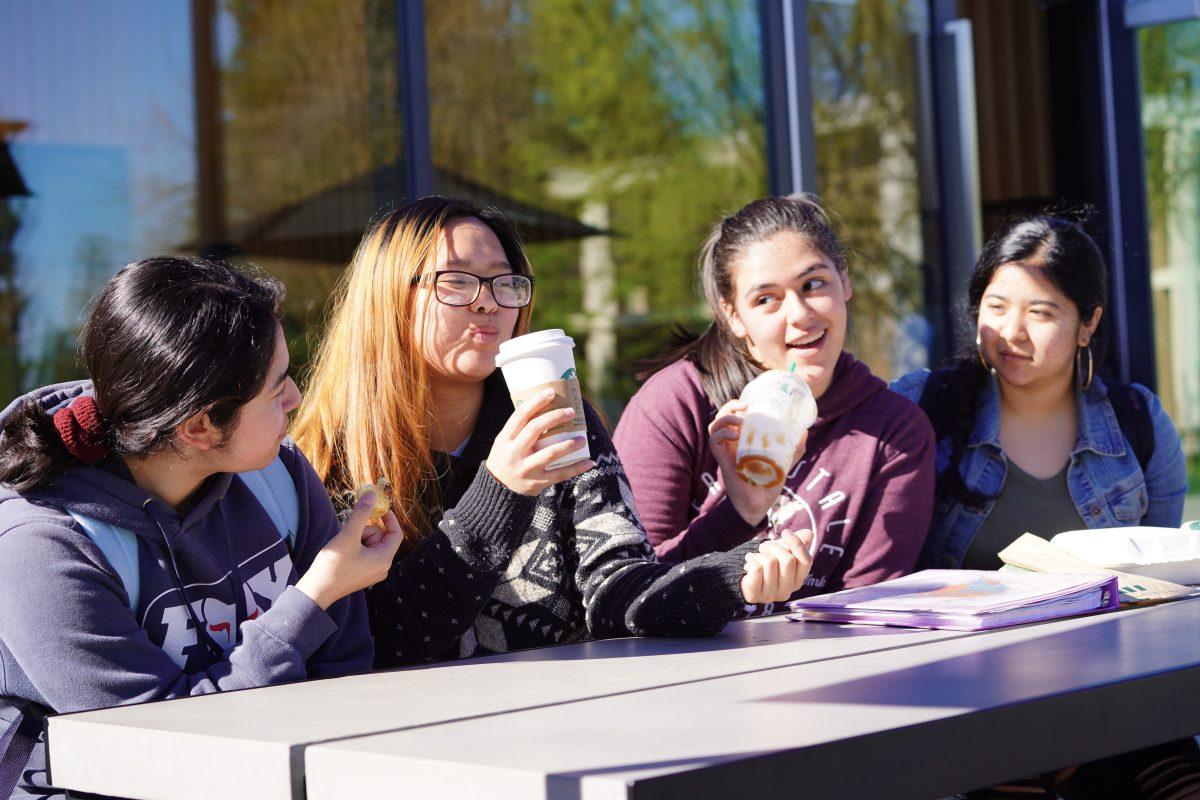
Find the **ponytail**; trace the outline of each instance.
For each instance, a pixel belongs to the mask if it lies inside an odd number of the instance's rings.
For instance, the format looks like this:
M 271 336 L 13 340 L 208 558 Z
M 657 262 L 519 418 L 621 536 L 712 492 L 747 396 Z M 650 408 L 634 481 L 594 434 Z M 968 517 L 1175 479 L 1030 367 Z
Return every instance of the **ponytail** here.
M 25 401 L 4 424 L 0 436 L 0 483 L 20 492 L 42 487 L 68 469 L 97 461 L 109 453 L 119 457 L 143 457 L 175 447 L 175 427 L 198 414 L 207 414 L 212 424 L 226 436 L 237 423 L 241 408 L 264 387 L 276 345 L 278 317 L 284 294 L 282 283 L 265 275 L 198 258 L 156 257 L 128 264 L 100 290 L 80 337 L 82 361 L 95 389 L 95 397 L 78 397 L 53 417 L 34 400 Z
M 8 418 L 0 431 L 0 484 L 18 492 L 25 492 L 43 485 L 51 477 L 79 464 L 78 460 L 68 452 L 50 416 L 33 399 L 26 399 Z
M 744 387 L 764 369 L 746 350 L 744 343 L 732 335 L 724 325 L 715 321 L 699 334 L 682 327 L 673 330 L 671 342 L 665 352 L 658 356 L 639 361 L 635 379 L 642 383 L 657 372 L 678 361 L 686 359 L 696 365 L 704 391 L 716 408 L 739 396 Z

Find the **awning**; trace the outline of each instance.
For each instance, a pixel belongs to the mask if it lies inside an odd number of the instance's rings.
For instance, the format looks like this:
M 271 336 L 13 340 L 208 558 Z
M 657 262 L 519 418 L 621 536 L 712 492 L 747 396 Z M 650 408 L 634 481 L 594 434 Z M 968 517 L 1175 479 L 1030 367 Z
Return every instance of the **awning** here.
M 282 207 L 244 225 L 234 227 L 229 234 L 229 242 L 203 246 L 185 245 L 183 249 L 225 253 L 235 251 L 251 257 L 262 256 L 325 262 L 339 266 L 348 263 L 368 224 L 383 213 L 404 203 L 402 166 L 392 163 Z M 470 200 L 477 204 L 495 207 L 514 223 L 525 241 L 537 243 L 611 234 L 572 218 L 513 199 L 472 181 L 444 170 L 435 170 L 434 193 Z

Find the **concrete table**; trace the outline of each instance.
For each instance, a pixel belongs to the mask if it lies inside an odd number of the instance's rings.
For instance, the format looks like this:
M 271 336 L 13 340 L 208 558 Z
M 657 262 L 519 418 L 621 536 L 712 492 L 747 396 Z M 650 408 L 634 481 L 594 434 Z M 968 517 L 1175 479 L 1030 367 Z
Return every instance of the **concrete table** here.
M 358 796 L 612 799 L 631 798 L 775 796 L 780 793 L 807 798 L 929 798 L 1191 735 L 1200 730 L 1200 600 L 1008 629 L 793 665 L 778 663 L 736 675 L 695 678 L 676 685 L 320 745 L 306 750 L 308 800 Z M 797 625 L 806 630 L 828 630 L 813 624 Z
M 389 731 L 430 730 L 432 726 L 591 699 L 616 699 L 629 693 L 737 675 L 757 674 L 805 663 L 827 663 L 826 672 L 849 656 L 960 638 L 964 633 L 804 625 L 778 617 L 732 623 L 717 637 L 701 639 L 624 639 L 555 647 L 427 667 L 190 698 L 53 717 L 48 721 L 51 778 L 58 787 L 131 798 L 303 798 L 303 751 L 309 744 Z

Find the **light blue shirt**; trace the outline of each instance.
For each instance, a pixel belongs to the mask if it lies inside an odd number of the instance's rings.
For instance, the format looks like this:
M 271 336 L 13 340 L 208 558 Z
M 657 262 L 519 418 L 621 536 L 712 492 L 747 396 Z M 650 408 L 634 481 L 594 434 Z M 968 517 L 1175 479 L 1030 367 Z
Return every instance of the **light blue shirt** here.
M 1148 406 L 1154 430 L 1154 450 L 1144 473 L 1121 430 L 1103 382 L 1098 376 L 1087 390 L 1077 393 L 1078 434 L 1068 462 L 1067 480 L 1070 496 L 1088 529 L 1140 525 L 1176 527 L 1181 523 L 1187 480 L 1185 462 L 1178 433 L 1157 396 L 1144 386 L 1133 384 Z M 982 496 L 995 498 L 1000 492 L 1007 476 L 1007 458 L 999 442 L 1000 400 L 997 379 L 993 374 L 981 393 L 972 430 L 959 468 L 965 485 Z M 920 565 L 932 568 L 958 568 L 976 534 L 994 506 L 995 500 L 971 507 L 954 498 L 940 497 L 937 502 Z M 917 403 L 931 371 L 923 369 L 911 373 L 891 383 L 892 390 Z M 950 465 L 952 441 L 947 435 L 936 444 L 936 470 L 939 478 Z

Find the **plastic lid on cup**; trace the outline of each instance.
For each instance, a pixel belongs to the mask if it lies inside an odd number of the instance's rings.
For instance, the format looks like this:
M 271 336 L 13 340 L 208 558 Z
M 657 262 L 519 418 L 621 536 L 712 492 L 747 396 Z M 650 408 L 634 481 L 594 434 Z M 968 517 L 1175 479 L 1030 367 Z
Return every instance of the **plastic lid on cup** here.
M 496 367 L 500 368 L 510 362 L 540 350 L 562 347 L 574 348 L 574 340 L 565 334 L 564 329 L 547 329 L 511 339 L 500 344 L 496 360 Z

